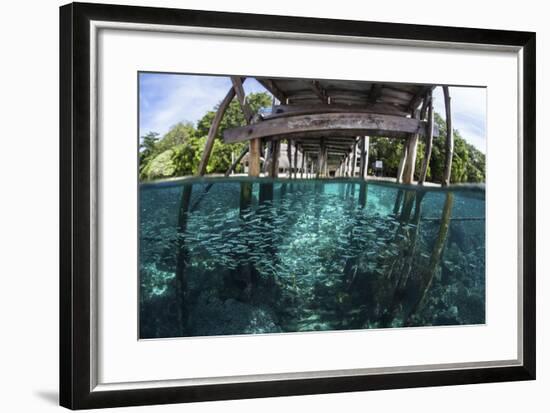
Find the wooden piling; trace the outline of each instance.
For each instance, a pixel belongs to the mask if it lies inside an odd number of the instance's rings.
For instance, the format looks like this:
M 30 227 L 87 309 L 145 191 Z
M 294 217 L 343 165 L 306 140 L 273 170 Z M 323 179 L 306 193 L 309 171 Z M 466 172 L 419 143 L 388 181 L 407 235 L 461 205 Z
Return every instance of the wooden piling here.
M 452 125 L 451 106 L 451 99 L 448 86 L 443 86 L 443 90 L 445 103 L 446 121 L 446 141 L 445 166 L 444 175 L 442 181 L 442 186 L 449 186 L 451 178 L 452 160 L 454 151 L 454 141 Z
M 189 209 L 192 192 L 192 185 L 188 184 L 183 186 L 178 216 L 177 233 L 178 235 L 176 243 L 177 252 L 176 255 L 176 263 L 175 280 L 177 303 L 180 325 L 180 334 L 183 336 L 187 334 L 189 313 L 188 304 L 189 293 L 188 288 L 188 280 L 186 271 L 188 259 L 188 254 L 185 243 L 185 236 L 187 225 Z
M 403 149 L 397 173 L 396 180 L 397 184 L 402 182 L 404 167 L 408 152 L 408 144 L 407 142 L 403 144 Z
M 228 92 L 220 104 L 213 119 L 212 123 L 210 127 L 197 172 L 197 175 L 201 176 L 205 174 L 207 170 L 208 161 L 212 151 L 214 143 L 222 118 L 234 97 L 235 97 L 235 89 L 232 87 Z
M 291 174 L 292 168 L 292 150 L 291 145 L 292 147 L 292 141 L 289 139 L 287 139 L 287 151 L 288 165 L 288 169 L 287 178 L 291 179 L 292 178 Z
M 426 182 L 427 172 L 431 157 L 433 141 L 434 116 L 433 105 L 433 100 L 432 91 L 430 90 L 427 95 L 428 103 L 428 117 L 427 132 L 425 136 L 425 150 L 423 162 L 418 184 L 422 185 Z
M 305 154 L 302 147 L 301 158 L 301 163 L 300 174 L 300 178 L 303 179 L 304 177 L 304 172 L 305 158 Z
M 260 176 L 260 153 L 261 139 L 252 139 L 249 144 L 249 154 L 248 163 L 249 167 L 248 171 L 248 175 L 252 177 L 256 177 Z
M 244 181 L 246 182 L 241 182 L 240 201 L 240 213 L 241 215 L 247 210 L 250 208 L 252 201 L 252 196 L 253 184 L 252 182 Z
M 406 325 L 411 325 L 413 316 L 421 310 L 425 302 L 426 297 L 431 286 L 437 270 L 437 268 L 440 263 L 442 253 L 446 242 L 450 224 L 454 199 L 454 194 L 451 192 L 447 192 L 445 202 L 442 213 L 439 230 L 430 258 L 428 269 L 422 276 L 420 287 L 420 294 L 415 304 L 412 308 L 406 321 Z
M 355 177 L 356 166 L 357 154 L 357 140 L 355 140 L 353 147 L 352 165 L 351 174 L 352 177 Z
M 297 179 L 298 167 L 298 146 L 296 141 L 294 141 L 294 154 L 293 165 L 294 179 Z
M 271 146 L 271 161 L 269 165 L 268 171 L 268 175 L 272 178 L 277 178 L 278 176 L 279 164 L 280 144 L 280 140 L 274 140 L 270 142 Z
M 402 172 L 402 179 L 401 179 L 404 184 L 412 184 L 414 180 L 415 164 L 416 164 L 417 150 L 419 135 L 417 134 L 412 134 L 409 138 L 406 144 L 407 148 L 406 155 Z

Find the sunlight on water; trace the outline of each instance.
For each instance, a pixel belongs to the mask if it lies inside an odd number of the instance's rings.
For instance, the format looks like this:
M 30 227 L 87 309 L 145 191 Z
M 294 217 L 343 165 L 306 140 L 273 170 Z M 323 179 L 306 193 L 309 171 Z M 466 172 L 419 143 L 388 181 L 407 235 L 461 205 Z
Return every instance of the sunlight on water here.
M 422 189 L 354 181 L 276 180 L 255 180 L 230 178 L 141 185 L 140 193 L 140 337 L 145 338 L 337 330 L 414 326 L 480 324 L 485 322 L 485 193 L 483 188 Z

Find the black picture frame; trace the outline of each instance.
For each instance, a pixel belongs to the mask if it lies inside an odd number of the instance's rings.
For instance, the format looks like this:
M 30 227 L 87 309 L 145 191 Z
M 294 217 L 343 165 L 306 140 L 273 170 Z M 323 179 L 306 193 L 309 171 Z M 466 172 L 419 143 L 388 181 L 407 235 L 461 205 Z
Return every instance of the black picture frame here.
M 536 88 L 536 34 L 525 32 L 309 18 L 97 4 L 73 3 L 60 7 L 60 405 L 72 409 L 76 409 L 266 397 L 479 383 L 535 379 L 536 351 L 535 310 L 536 306 L 535 277 L 536 234 L 535 229 L 536 177 L 535 153 L 536 143 L 535 116 Z M 162 387 L 134 390 L 91 391 L 91 329 L 90 240 L 92 220 L 90 214 L 91 189 L 90 138 L 90 24 L 92 20 L 224 28 L 396 39 L 511 46 L 521 48 L 523 55 L 522 79 L 523 87 L 522 118 L 523 138 L 522 170 L 523 182 L 522 216 L 523 280 L 523 320 L 523 366 L 498 367 L 350 376 L 178 387 Z

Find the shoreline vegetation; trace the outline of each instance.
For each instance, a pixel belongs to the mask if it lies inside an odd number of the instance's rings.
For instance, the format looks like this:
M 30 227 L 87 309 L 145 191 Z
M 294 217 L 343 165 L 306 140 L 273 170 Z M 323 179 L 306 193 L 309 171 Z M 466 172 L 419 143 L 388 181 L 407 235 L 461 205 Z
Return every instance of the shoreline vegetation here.
M 195 125 L 189 122 L 181 122 L 171 127 L 169 131 L 162 136 L 155 132 L 150 132 L 140 137 L 139 148 L 139 179 L 141 183 L 196 175 L 207 135 L 215 115 L 217 106 L 205 114 Z M 247 125 L 238 101 L 234 100 L 230 104 L 221 121 L 206 171 L 207 175 L 224 174 L 234 159 L 248 143 L 225 144 L 222 139 L 223 132 L 227 129 Z M 483 183 L 485 179 L 485 155 L 464 139 L 458 130 L 454 129 L 454 150 L 451 175 L 451 184 L 472 183 Z M 377 136 L 370 138 L 369 157 L 369 178 L 375 178 L 370 167 L 374 160 L 383 160 L 384 167 L 382 180 L 396 176 L 404 141 L 390 138 Z M 446 132 L 446 123 L 439 114 L 435 112 L 435 122 L 439 130 L 440 138 L 434 139 L 431 157 L 427 173 L 427 181 L 434 184 L 439 183 L 445 167 L 444 163 L 445 143 L 443 137 Z M 272 97 L 268 92 L 247 94 L 247 102 L 255 116 L 269 110 L 272 104 Z M 415 182 L 419 177 L 424 156 L 424 142 L 419 141 L 415 169 Z M 243 165 L 239 164 L 235 171 L 237 175 L 244 172 Z

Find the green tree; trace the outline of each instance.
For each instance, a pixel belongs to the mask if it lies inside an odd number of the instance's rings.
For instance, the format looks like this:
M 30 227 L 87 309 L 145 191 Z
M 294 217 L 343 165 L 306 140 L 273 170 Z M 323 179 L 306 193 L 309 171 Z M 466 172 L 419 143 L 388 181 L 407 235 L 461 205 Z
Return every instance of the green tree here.
M 196 131 L 192 123 L 188 122 L 180 122 L 170 128 L 170 129 L 157 144 L 156 147 L 159 153 L 172 148 L 178 145 L 184 144 L 190 140 L 197 136 Z
M 148 134 L 144 136 L 140 139 L 139 152 L 140 172 L 152 158 L 156 152 L 155 146 L 158 141 L 158 133 L 153 132 L 149 132 Z
M 485 182 L 485 155 L 472 145 L 467 143 L 457 129 L 453 130 L 454 144 L 454 149 L 451 173 L 451 183 L 462 183 L 467 182 L 474 183 Z M 439 134 L 439 138 L 434 138 L 429 171 L 428 176 L 428 180 L 435 182 L 441 182 L 444 173 L 446 146 L 445 148 L 446 126 L 446 121 L 437 113 L 435 113 L 435 122 L 438 128 Z
M 181 122 L 175 125 L 159 140 L 158 134 L 152 132 L 142 137 L 140 145 L 140 179 L 145 180 L 159 179 L 176 176 L 192 175 L 197 173 L 198 168 L 208 133 L 215 115 L 215 111 L 219 106 L 218 104 L 214 110 L 208 112 L 198 121 L 196 130 L 191 123 Z M 224 173 L 232 163 L 232 154 L 237 156 L 248 143 L 224 144 L 222 137 L 225 129 L 247 125 L 238 101 L 232 100 L 221 121 L 207 167 L 207 173 Z M 267 93 L 253 93 L 247 96 L 247 101 L 255 115 L 261 109 L 271 105 L 271 96 Z
M 247 125 L 238 100 L 234 99 L 230 104 L 221 120 L 215 139 L 213 148 L 207 168 L 207 173 L 223 173 L 230 167 L 232 160 L 232 153 L 236 156 L 249 144 L 246 142 L 231 144 L 225 144 L 223 141 L 223 133 L 226 129 L 238 127 Z M 253 113 L 257 114 L 260 110 L 271 106 L 272 98 L 270 94 L 265 92 L 247 94 L 246 100 Z M 197 135 L 205 137 L 207 136 L 219 105 L 217 105 L 213 110 L 206 113 L 197 123 Z
M 175 175 L 176 167 L 173 161 L 174 151 L 173 149 L 169 149 L 156 156 L 144 165 L 140 173 L 140 178 L 143 180 L 147 180 L 160 179 L 170 177 Z
M 216 137 L 216 138 L 221 139 L 225 130 L 231 128 L 245 126 L 246 122 L 239 103 L 235 98 L 228 107 L 220 123 Z M 248 104 L 254 114 L 258 113 L 260 109 L 270 107 L 272 102 L 272 98 L 270 94 L 265 92 L 261 92 L 257 93 L 250 93 L 246 98 Z M 197 123 L 197 134 L 200 136 L 207 136 L 216 112 L 219 107 L 219 103 L 214 109 L 206 113 Z
M 485 181 L 485 155 L 473 146 L 465 141 L 458 130 L 453 130 L 454 150 L 451 174 L 451 183 L 462 183 L 467 182 L 476 183 Z M 385 175 L 396 176 L 406 140 L 382 137 L 374 137 L 370 139 L 369 168 L 374 160 L 383 160 Z M 445 152 L 446 122 L 439 114 L 435 113 L 435 121 L 440 136 L 433 138 L 432 152 L 427 173 L 427 181 L 441 182 L 445 166 Z M 419 179 L 425 154 L 425 141 L 421 138 L 418 143 L 415 170 L 415 179 Z

